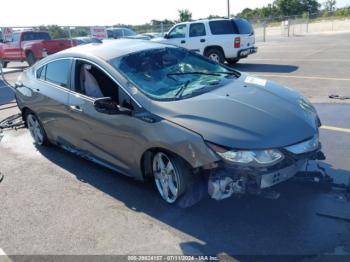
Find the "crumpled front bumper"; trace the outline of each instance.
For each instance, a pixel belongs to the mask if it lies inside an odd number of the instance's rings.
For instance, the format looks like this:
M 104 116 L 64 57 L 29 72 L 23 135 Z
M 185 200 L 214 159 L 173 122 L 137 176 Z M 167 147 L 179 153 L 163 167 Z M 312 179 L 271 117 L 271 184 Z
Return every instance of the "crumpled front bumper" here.
M 298 172 L 304 170 L 307 162 L 307 160 L 303 159 L 305 160 L 300 160 L 289 166 L 273 172 L 261 175 L 260 176 L 260 181 L 259 186 L 261 189 L 268 188 L 285 181 L 290 179 L 291 178 Z
M 281 162 L 271 167 L 262 167 L 258 168 L 254 167 L 233 165 L 226 162 L 222 162 L 217 169 L 213 170 L 212 171 L 209 177 L 208 190 L 212 198 L 219 200 L 226 198 L 234 194 L 260 194 L 265 190 L 294 177 L 298 172 L 306 170 L 306 166 L 309 161 L 320 159 L 325 159 L 320 147 L 315 151 L 305 154 L 297 155 L 283 151 L 285 158 Z

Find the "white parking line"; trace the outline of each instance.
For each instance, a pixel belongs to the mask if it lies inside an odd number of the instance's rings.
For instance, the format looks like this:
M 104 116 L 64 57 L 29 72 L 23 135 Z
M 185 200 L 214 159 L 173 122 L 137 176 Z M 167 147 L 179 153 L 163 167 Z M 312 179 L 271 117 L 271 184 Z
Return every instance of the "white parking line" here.
M 323 80 L 340 81 L 350 81 L 350 78 L 336 78 L 328 77 L 310 76 L 305 76 L 289 75 L 285 75 L 267 74 L 254 74 L 260 77 L 270 77 L 287 78 L 305 79 L 316 80 Z

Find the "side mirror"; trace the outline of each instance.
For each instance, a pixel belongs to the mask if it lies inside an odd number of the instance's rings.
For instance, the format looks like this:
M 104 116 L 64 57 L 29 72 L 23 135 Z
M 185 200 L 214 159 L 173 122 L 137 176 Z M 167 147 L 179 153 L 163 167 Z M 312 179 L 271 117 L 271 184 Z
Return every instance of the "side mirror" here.
M 103 98 L 97 99 L 94 103 L 95 110 L 101 113 L 113 115 L 114 114 L 118 114 L 131 115 L 131 110 L 124 108 L 119 106 L 117 102 L 112 100 L 110 97 L 107 97 Z
M 169 37 L 168 33 L 165 33 L 164 36 L 165 39 L 168 39 Z

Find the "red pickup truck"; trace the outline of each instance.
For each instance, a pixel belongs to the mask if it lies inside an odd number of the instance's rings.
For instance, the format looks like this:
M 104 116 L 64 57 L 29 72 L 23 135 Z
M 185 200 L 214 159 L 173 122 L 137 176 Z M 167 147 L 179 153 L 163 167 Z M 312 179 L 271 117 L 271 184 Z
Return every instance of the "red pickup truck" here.
M 45 32 L 24 31 L 22 32 L 16 32 L 13 34 L 12 41 L 3 43 L 0 43 L 0 62 L 4 68 L 5 68 L 10 61 L 27 61 L 29 65 L 33 64 L 37 61 L 50 54 L 58 52 L 76 45 L 76 41 L 64 40 L 51 40 L 49 33 Z

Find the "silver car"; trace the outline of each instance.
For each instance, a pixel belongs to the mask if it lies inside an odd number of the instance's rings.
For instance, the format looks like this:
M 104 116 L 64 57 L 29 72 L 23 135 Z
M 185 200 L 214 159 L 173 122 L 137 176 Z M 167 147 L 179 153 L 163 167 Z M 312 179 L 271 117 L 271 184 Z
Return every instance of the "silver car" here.
M 221 200 L 234 194 L 259 193 L 294 176 L 309 160 L 320 158 L 320 144 L 318 138 L 319 119 L 313 106 L 296 92 L 268 81 L 238 72 L 227 66 L 213 62 L 202 56 L 178 47 L 146 41 L 122 39 L 108 42 L 78 46 L 47 57 L 23 72 L 16 84 L 16 99 L 26 124 L 37 146 L 53 144 L 121 173 L 139 180 L 153 179 L 162 198 L 169 203 L 174 203 L 191 187 L 196 186 L 196 180 L 207 178 L 210 197 Z

